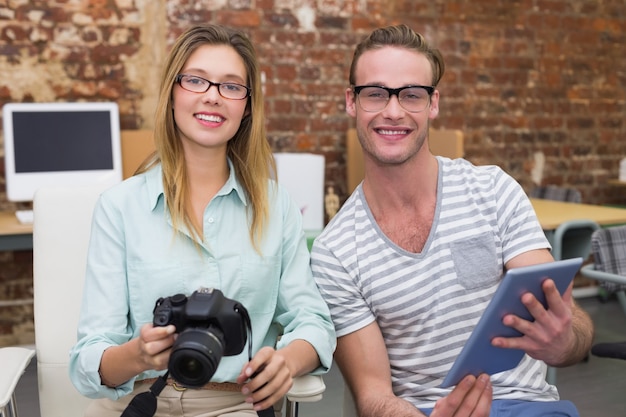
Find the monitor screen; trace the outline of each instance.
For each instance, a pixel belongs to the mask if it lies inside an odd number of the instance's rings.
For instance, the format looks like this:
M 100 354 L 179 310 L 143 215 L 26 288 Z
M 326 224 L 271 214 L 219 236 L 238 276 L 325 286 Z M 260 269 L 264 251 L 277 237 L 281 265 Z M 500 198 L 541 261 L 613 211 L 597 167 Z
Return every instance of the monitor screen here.
M 35 191 L 42 186 L 63 186 L 96 184 L 111 185 L 122 181 L 122 170 L 119 119 L 119 111 L 116 103 L 106 102 L 94 102 L 90 103 L 8 103 L 3 108 L 3 119 L 5 154 L 5 168 L 7 195 L 9 201 L 32 201 Z

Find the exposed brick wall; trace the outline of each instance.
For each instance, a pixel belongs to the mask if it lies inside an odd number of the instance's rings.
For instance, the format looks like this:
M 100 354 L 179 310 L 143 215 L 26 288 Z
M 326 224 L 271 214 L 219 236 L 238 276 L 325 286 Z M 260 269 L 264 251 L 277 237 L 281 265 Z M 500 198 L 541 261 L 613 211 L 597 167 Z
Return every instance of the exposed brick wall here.
M 434 126 L 463 130 L 467 158 L 478 164 L 499 164 L 529 189 L 531 184 L 529 170 L 535 151 L 546 156 L 544 182 L 572 186 L 582 191 L 584 201 L 592 203 L 626 203 L 625 189 L 610 188 L 605 181 L 617 177 L 619 160 L 626 155 L 626 11 L 623 0 L 511 0 L 499 3 L 490 0 L 454 1 L 430 0 L 76 0 L 0 0 L 0 105 L 10 101 L 113 100 L 120 104 L 122 128 L 151 127 L 161 62 L 169 45 L 180 32 L 195 22 L 216 22 L 244 28 L 257 45 L 266 81 L 269 138 L 275 150 L 309 151 L 326 155 L 327 181 L 344 200 L 346 196 L 345 173 L 345 133 L 352 121 L 345 115 L 343 97 L 353 45 L 375 26 L 404 22 L 412 26 L 441 48 L 448 68 L 441 84 L 441 112 Z M 0 300 L 27 296 L 32 276 L 31 257 L 19 252 L 0 255 Z M 0 308 L 0 338 L 16 328 L 28 328 L 29 306 Z M 0 189 L 0 208 L 12 209 Z

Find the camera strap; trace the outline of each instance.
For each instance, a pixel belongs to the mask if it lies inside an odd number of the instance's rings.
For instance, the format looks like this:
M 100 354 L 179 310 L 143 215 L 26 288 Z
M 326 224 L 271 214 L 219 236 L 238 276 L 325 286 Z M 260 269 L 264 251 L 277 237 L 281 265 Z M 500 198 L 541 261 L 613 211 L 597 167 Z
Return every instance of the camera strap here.
M 252 330 L 251 319 L 246 309 L 241 306 L 237 305 L 235 311 L 241 315 L 246 325 L 248 335 L 248 354 L 249 360 L 252 360 Z M 274 409 L 271 405 L 269 408 L 262 410 L 257 411 L 258 417 L 275 417 Z M 257 370 L 257 374 L 261 369 Z
M 170 372 L 166 372 L 165 374 L 157 378 L 157 379 L 150 388 L 149 391 L 138 394 L 133 398 L 121 415 L 121 417 L 153 417 L 157 408 L 157 400 L 156 398 L 167 384 L 167 378 Z
M 275 417 L 275 414 L 272 406 L 270 408 L 263 410 L 261 410 L 257 411 L 257 413 L 258 417 Z

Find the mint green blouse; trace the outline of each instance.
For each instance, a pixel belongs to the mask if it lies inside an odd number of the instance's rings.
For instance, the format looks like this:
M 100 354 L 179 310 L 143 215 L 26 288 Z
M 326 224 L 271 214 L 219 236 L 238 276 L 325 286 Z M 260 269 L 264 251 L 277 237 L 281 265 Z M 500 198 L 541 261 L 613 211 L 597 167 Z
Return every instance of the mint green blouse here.
M 269 188 L 269 221 L 258 252 L 253 248 L 249 236 L 246 194 L 234 175 L 234 169 L 229 160 L 231 176 L 205 209 L 203 227 L 203 240 L 197 247 L 187 232 L 174 234 L 163 191 L 161 166 L 156 167 L 145 173 L 132 177 L 104 192 L 97 203 L 94 211 L 82 305 L 78 327 L 78 342 L 70 351 L 70 378 L 78 390 L 88 397 L 117 399 L 130 393 L 136 380 L 154 377 L 164 372 L 147 371 L 113 389 L 101 384 L 98 369 L 102 354 L 110 346 L 122 344 L 138 336 L 142 325 L 153 321 L 153 310 L 157 299 L 180 293 L 188 295 L 202 287 L 221 289 L 226 297 L 238 301 L 248 310 L 252 324 L 252 353 L 264 346 L 282 347 L 299 338 L 310 342 L 318 353 L 322 365 L 315 373 L 324 373 L 330 368 L 336 339 L 328 308 L 319 293 L 311 273 L 308 252 L 299 209 L 285 190 L 272 181 Z M 212 382 L 234 381 L 249 358 L 247 346 L 241 354 L 222 358 Z

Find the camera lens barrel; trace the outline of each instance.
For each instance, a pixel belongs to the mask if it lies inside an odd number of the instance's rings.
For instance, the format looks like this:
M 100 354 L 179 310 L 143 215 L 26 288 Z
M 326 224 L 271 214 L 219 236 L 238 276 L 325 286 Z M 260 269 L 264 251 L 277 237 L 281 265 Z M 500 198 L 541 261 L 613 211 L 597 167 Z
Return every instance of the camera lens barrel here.
M 224 348 L 224 341 L 222 332 L 213 326 L 206 328 L 188 328 L 181 332 L 173 346 L 168 365 L 171 376 L 182 385 L 191 388 L 198 388 L 208 383 L 216 371 L 223 354 Z

